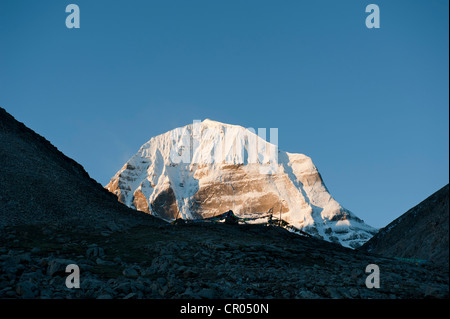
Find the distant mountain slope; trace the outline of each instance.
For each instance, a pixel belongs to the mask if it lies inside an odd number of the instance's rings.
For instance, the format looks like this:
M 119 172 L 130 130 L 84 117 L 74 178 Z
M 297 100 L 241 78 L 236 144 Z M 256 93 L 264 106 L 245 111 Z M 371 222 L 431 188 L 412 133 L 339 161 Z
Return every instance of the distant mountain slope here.
M 382 229 L 371 239 L 360 248 L 365 251 L 391 257 L 422 259 L 430 261 L 438 265 L 449 265 L 449 186 L 448 184 L 411 209 Z
M 133 216 L 145 214 L 137 214 L 120 203 L 98 183 L 89 177 L 83 167 L 59 151 L 45 139 L 15 119 L 2 108 L 0 108 L 0 227 L 13 225 L 42 223 L 63 224 L 70 225 L 71 221 L 75 221 L 74 225 L 94 225 L 99 222 L 126 221 L 132 222 Z M 147 221 L 152 218 L 145 217 Z
M 118 196 L 119 200 L 128 206 L 151 214 L 166 220 L 172 220 L 177 218 L 192 219 L 211 217 L 232 209 L 237 216 L 252 218 L 266 216 L 272 211 L 274 218 L 281 218 L 288 223 L 317 237 L 353 248 L 359 247 L 376 233 L 376 229 L 366 224 L 354 214 L 340 205 L 329 193 L 321 176 L 311 159 L 306 155 L 283 152 L 250 130 L 240 126 L 221 123 L 207 119 L 203 121 L 184 126 L 152 138 L 135 154 L 111 180 L 106 188 Z

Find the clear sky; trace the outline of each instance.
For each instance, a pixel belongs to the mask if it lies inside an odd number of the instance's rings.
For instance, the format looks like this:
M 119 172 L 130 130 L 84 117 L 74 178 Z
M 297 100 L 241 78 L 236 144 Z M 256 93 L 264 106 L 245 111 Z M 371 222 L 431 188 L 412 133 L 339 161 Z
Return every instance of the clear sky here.
M 445 0 L 370 1 L 352 0 L 341 1 L 209 0 L 112 1 L 96 0 L 44 1 L 0 0 L 0 105 L 19 120 L 46 138 L 67 155 L 79 162 L 93 178 L 104 185 L 142 145 L 152 137 L 174 128 L 207 118 L 222 122 L 256 128 L 278 128 L 279 149 L 311 156 L 331 193 L 339 203 L 373 226 L 381 228 L 449 182 L 449 2 Z M 372 2 L 380 7 L 381 29 L 367 29 L 365 7 Z M 66 5 L 76 3 L 80 9 L 80 29 L 66 29 Z

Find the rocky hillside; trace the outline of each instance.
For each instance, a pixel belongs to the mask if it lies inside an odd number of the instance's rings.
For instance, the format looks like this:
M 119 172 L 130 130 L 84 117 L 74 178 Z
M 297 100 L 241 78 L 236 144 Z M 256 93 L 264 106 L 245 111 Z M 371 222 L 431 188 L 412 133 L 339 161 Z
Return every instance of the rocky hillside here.
M 201 224 L 154 226 L 139 226 L 100 233 L 77 230 L 37 226 L 7 227 L 0 239 L 0 298 L 25 298 L 160 299 L 249 299 L 368 299 L 449 298 L 448 271 L 436 270 L 425 265 L 418 265 L 364 253 L 322 240 L 295 235 L 282 228 L 251 225 Z M 80 268 L 80 289 L 68 289 L 65 285 L 65 267 L 69 264 L 77 264 Z M 377 264 L 380 268 L 380 288 L 368 289 L 365 284 L 368 275 L 365 271 L 367 264 Z
M 82 166 L 66 156 L 58 150 L 45 139 L 16 120 L 2 108 L 0 108 L 0 228 L 6 225 L 17 225 L 43 223 L 62 224 L 69 224 L 73 223 L 74 227 L 83 225 L 104 227 L 107 222 L 124 225 L 136 223 L 141 217 L 148 221 L 155 221 L 154 217 L 141 215 L 117 202 L 116 198 L 108 192 L 88 175 Z
M 153 215 L 168 221 L 178 218 L 195 219 L 211 217 L 232 209 L 238 217 L 261 218 L 255 222 L 266 222 L 268 213 L 319 238 L 353 248 L 359 247 L 376 233 L 375 229 L 366 224 L 354 214 L 340 205 L 330 194 L 318 170 L 308 156 L 284 152 L 251 131 L 240 126 L 221 123 L 209 120 L 178 128 L 153 138 L 145 144 L 140 149 L 111 180 L 106 187 L 109 191 L 117 195 L 120 201 L 130 207 Z
M 445 266 L 448 270 L 449 262 L 449 185 L 447 185 L 405 213 L 385 227 L 362 247 L 362 250 L 386 256 L 402 258 L 422 259 L 435 264 Z

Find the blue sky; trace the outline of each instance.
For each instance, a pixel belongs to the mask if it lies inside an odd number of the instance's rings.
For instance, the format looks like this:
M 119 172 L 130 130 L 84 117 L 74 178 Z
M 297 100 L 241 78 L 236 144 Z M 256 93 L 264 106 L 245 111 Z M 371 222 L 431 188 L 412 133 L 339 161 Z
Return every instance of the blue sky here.
M 259 0 L 111 1 L 96 0 L 44 1 L 0 0 L 0 105 L 19 120 L 49 140 L 62 151 L 83 165 L 90 175 L 104 185 L 145 142 L 155 135 L 206 118 L 247 127 L 278 128 L 279 149 L 309 155 L 320 171 L 328 188 L 337 201 L 373 226 L 381 228 L 449 182 L 449 83 L 448 0 L 374 1 L 263 1 Z M 365 25 L 365 6 L 374 2 L 380 7 L 381 29 L 368 29 Z M 78 4 L 81 12 L 81 29 L 67 29 L 65 7 L 71 3 Z

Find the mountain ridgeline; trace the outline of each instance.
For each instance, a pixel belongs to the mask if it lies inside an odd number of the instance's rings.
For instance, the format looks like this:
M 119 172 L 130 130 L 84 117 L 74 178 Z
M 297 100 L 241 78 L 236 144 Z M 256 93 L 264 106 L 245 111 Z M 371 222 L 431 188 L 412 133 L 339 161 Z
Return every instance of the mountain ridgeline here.
M 372 238 L 360 248 L 361 250 L 386 256 L 402 258 L 419 259 L 428 261 L 440 266 L 445 266 L 448 270 L 449 262 L 449 186 L 448 184 L 383 228 Z
M 135 223 L 143 217 L 147 220 L 155 220 L 152 216 L 145 217 L 124 206 L 98 183 L 89 176 L 82 166 L 62 153 L 47 140 L 16 120 L 2 108 L 0 108 L 0 219 L 0 227 L 5 226 L 44 223 L 75 225 L 98 225 L 100 221 L 128 223 Z

